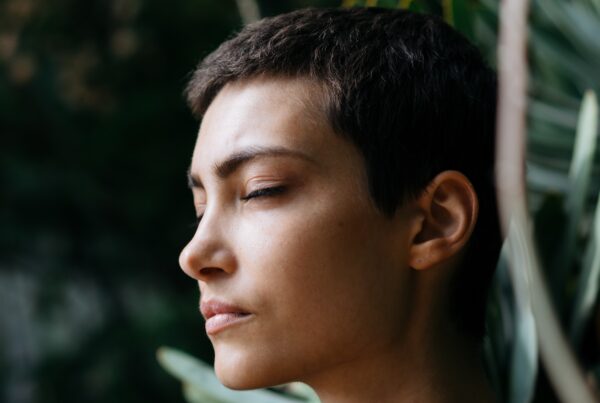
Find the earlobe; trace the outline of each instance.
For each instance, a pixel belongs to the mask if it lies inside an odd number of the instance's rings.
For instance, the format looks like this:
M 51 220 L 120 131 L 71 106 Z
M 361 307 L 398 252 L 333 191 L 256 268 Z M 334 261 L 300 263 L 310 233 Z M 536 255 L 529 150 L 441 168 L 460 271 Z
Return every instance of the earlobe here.
M 461 251 L 466 245 L 475 226 L 478 213 L 478 202 L 476 193 L 471 183 L 462 173 L 455 171 L 444 171 L 436 176 L 417 200 L 417 204 L 422 215 L 420 226 L 413 237 L 410 250 L 410 266 L 418 270 L 428 269 L 446 261 Z

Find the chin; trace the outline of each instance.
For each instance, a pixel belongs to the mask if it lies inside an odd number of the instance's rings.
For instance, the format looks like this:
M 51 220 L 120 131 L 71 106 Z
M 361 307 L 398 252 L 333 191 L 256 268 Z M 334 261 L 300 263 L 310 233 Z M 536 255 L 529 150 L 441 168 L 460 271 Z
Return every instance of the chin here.
M 215 362 L 214 364 L 216 376 L 223 385 L 231 389 L 238 390 L 243 390 L 263 388 L 278 385 L 292 381 L 281 369 L 281 360 L 266 360 L 265 357 L 256 356 L 255 354 L 246 354 L 239 352 L 225 351 L 215 351 Z

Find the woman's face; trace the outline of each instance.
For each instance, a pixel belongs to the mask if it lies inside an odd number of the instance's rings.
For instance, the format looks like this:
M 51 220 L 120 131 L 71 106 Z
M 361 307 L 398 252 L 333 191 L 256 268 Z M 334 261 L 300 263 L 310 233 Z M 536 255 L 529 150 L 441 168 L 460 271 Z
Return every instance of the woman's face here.
M 227 386 L 240 389 L 261 387 L 297 380 L 310 383 L 319 377 L 348 368 L 371 354 L 391 347 L 403 335 L 407 276 L 408 227 L 397 223 L 411 220 L 408 211 L 401 208 L 393 220 L 386 218 L 375 208 L 368 194 L 366 177 L 362 158 L 354 146 L 333 132 L 318 109 L 316 86 L 303 81 L 278 79 L 260 79 L 227 85 L 218 95 L 205 114 L 194 151 L 190 171 L 196 214 L 202 217 L 193 238 L 181 253 L 180 263 L 184 271 L 199 282 L 203 315 L 208 318 L 206 328 L 215 350 L 215 366 L 218 378 Z

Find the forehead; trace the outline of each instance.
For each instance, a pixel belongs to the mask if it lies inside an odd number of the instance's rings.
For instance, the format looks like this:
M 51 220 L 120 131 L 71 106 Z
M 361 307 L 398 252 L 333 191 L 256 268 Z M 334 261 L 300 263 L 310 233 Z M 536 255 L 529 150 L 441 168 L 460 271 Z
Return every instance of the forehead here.
M 220 160 L 235 152 L 241 151 L 249 147 L 283 147 L 304 152 L 312 155 L 322 153 L 335 143 L 343 140 L 335 134 L 326 120 L 323 108 L 323 92 L 318 85 L 307 80 L 279 78 L 257 78 L 250 80 L 227 84 L 217 95 L 207 110 L 201 124 L 192 162 L 192 171 L 202 171 L 207 169 L 206 165 Z

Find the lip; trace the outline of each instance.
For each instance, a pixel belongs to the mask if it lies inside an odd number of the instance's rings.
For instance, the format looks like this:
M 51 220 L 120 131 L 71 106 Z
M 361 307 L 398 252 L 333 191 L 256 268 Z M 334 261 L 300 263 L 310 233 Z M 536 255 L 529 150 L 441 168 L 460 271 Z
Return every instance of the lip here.
M 243 308 L 238 306 L 221 301 L 215 300 L 208 300 L 206 301 L 201 301 L 200 308 L 201 312 L 205 319 L 205 330 L 209 336 L 215 335 L 224 330 L 235 325 L 245 322 L 251 318 L 252 314 Z

